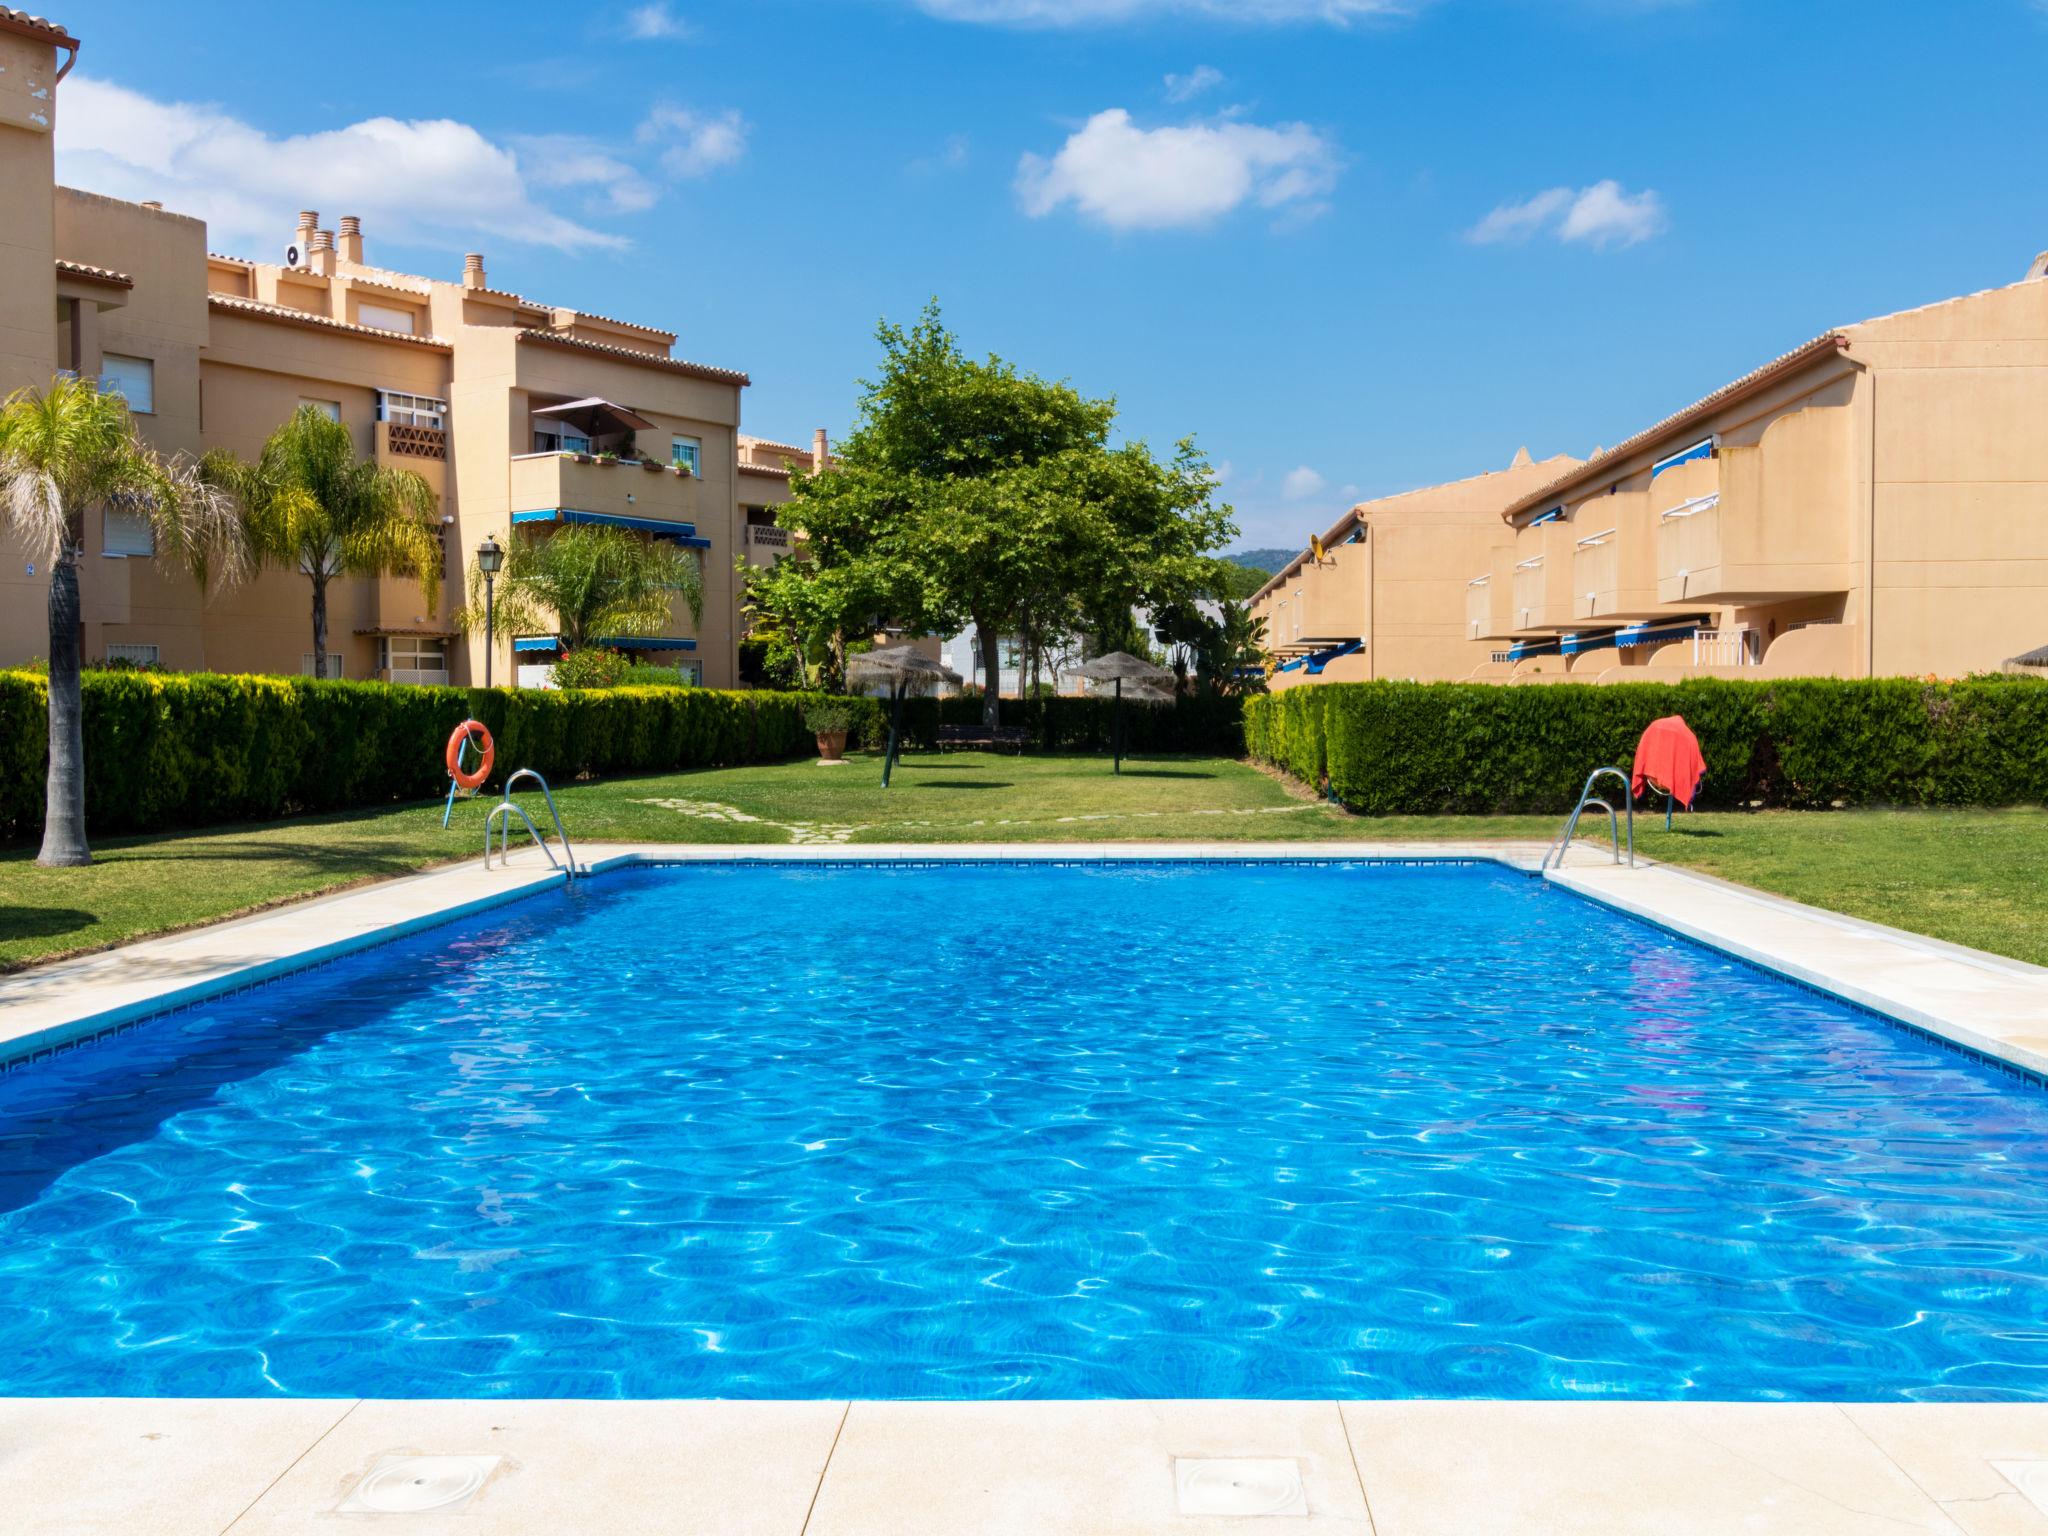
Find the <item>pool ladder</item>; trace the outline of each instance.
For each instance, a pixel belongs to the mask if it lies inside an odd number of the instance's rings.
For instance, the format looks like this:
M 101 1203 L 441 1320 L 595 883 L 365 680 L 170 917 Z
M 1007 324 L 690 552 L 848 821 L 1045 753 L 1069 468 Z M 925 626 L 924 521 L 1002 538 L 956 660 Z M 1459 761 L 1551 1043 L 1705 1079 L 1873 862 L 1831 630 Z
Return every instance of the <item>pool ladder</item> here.
M 1590 806 L 1605 811 L 1610 818 L 1610 833 L 1613 844 L 1613 861 L 1617 866 L 1623 863 L 1623 842 L 1615 808 L 1610 800 L 1594 795 L 1594 787 L 1603 777 L 1610 776 L 1619 779 L 1623 787 L 1627 822 L 1627 867 L 1635 868 L 1633 827 L 1634 801 L 1632 782 L 1628 773 L 1616 767 L 1599 767 L 1590 774 L 1558 840 L 1544 856 L 1540 870 L 1547 870 L 1553 866 L 1561 868 L 1582 814 Z
M 511 818 L 516 816 L 525 826 L 533 840 L 547 858 L 552 868 L 562 871 L 573 880 L 579 873 L 568 837 L 546 780 L 538 771 L 527 768 L 516 771 L 506 779 L 502 800 L 491 809 L 486 821 L 484 859 L 486 871 L 492 867 L 492 834 L 494 826 L 499 829 L 499 859 L 508 865 Z M 514 787 L 529 778 L 541 788 L 556 833 L 561 842 L 565 862 L 557 860 L 543 835 L 527 812 L 511 798 Z

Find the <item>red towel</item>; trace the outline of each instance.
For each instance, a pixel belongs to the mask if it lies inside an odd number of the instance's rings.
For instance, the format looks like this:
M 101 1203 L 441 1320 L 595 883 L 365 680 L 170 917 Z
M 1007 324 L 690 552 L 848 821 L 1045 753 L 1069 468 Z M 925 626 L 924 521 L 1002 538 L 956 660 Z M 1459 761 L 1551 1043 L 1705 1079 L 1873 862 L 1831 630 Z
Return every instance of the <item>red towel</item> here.
M 1651 786 L 1669 792 L 1690 810 L 1707 770 L 1698 742 L 1682 717 L 1675 715 L 1654 720 L 1640 740 L 1633 763 L 1633 793 L 1641 799 Z

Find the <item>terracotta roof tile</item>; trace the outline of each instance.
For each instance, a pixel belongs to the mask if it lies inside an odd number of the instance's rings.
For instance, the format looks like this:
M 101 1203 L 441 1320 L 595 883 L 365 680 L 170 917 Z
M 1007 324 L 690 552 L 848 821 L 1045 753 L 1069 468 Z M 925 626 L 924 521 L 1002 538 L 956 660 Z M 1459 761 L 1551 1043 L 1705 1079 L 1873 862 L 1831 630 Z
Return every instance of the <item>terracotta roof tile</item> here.
M 70 276 L 132 288 L 134 284 L 133 279 L 127 274 L 111 269 L 57 257 L 54 264 L 58 271 Z
M 1502 515 L 1507 520 L 1555 501 L 1572 488 L 1598 479 L 1602 472 L 1666 434 L 1706 416 L 1721 405 L 1819 357 L 1847 350 L 1850 340 L 1842 329 L 1832 329 L 1726 384 L 1617 444 L 1592 456 L 1584 464 L 1511 504 Z
M 547 330 L 523 329 L 517 333 L 521 341 L 536 342 L 604 355 L 718 382 L 748 387 L 752 381 L 746 373 L 667 357 L 637 349 L 586 340 Z
M 791 479 L 791 471 L 785 467 L 772 467 L 748 463 L 741 463 L 737 466 L 739 473 L 756 475 L 787 480 Z
M 16 8 L 0 6 L 0 22 L 9 31 L 39 35 L 63 46 L 77 48 L 77 40 L 60 24 Z
M 787 454 L 791 456 L 807 460 L 811 457 L 812 449 L 740 433 L 735 435 L 737 442 L 744 448 L 765 450 Z
M 671 344 L 677 339 L 676 334 L 660 328 L 597 313 L 592 311 L 564 306 L 559 306 L 558 312 L 575 316 L 577 320 L 586 320 L 618 327 L 650 336 L 663 338 Z
M 284 306 L 279 306 L 222 294 L 208 293 L 208 301 L 211 308 L 263 319 L 308 325 L 318 328 L 365 336 L 373 339 L 417 345 L 445 351 L 453 350 L 446 339 L 429 335 L 416 335 L 341 321 Z

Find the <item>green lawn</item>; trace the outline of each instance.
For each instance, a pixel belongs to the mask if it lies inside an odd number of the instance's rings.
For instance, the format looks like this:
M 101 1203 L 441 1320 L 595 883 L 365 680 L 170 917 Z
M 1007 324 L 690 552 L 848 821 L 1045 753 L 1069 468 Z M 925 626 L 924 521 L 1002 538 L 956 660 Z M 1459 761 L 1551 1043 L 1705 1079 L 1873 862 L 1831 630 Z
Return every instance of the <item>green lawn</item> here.
M 1355 818 L 1243 764 L 1221 759 L 1140 760 L 1116 779 L 1100 757 L 910 756 L 885 794 L 872 758 L 831 770 L 806 762 L 565 786 L 557 796 L 572 838 L 714 844 L 1245 839 L 1550 838 L 1560 817 Z M 1684 816 L 1670 835 L 1654 817 L 1638 823 L 1642 852 L 1835 909 L 2044 964 L 2048 956 L 2048 813 L 2024 811 L 1783 813 Z M 440 829 L 440 803 L 160 837 L 101 840 L 95 867 L 67 872 L 35 868 L 32 847 L 0 852 L 0 968 L 163 931 L 445 861 L 479 857 L 485 801 L 459 804 L 452 828 Z

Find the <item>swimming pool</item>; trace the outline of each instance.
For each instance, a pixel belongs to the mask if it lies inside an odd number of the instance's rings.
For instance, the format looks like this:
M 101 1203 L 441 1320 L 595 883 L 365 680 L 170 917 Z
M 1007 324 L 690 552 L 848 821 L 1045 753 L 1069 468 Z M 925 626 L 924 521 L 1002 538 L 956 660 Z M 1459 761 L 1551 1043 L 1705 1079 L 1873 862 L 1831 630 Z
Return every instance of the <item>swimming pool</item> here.
M 0 1076 L 0 1392 L 46 1394 L 607 1397 L 1565 1397 L 1870 1399 L 2048 1397 L 2048 1095 L 2038 1085 L 1501 867 L 1347 863 L 875 866 L 731 863 L 611 873 L 173 1015 Z

